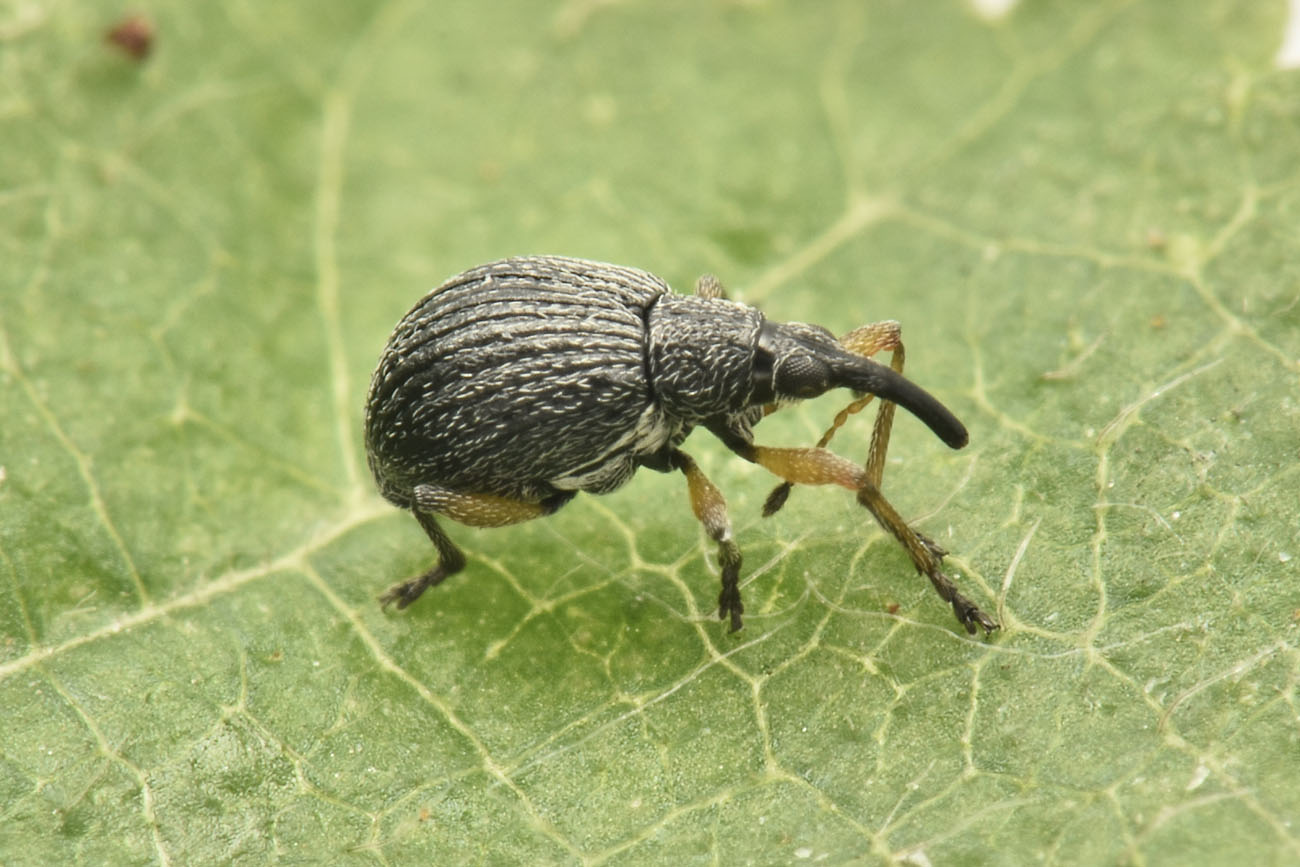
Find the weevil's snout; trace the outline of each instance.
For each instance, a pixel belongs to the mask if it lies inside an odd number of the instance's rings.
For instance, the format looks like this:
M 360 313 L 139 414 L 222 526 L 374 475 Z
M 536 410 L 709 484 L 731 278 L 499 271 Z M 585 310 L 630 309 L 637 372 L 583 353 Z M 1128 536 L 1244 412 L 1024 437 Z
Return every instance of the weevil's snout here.
M 969 438 L 966 428 L 949 410 L 932 395 L 891 368 L 868 358 L 841 351 L 832 362 L 833 385 L 873 394 L 902 406 L 922 421 L 949 447 L 958 449 L 967 445 Z
M 962 448 L 968 443 L 968 433 L 959 420 L 933 396 L 892 369 L 866 357 L 847 351 L 829 331 L 818 326 L 795 322 L 783 323 L 765 321 L 761 326 L 754 373 L 755 399 L 759 402 L 780 402 L 816 397 L 833 388 L 847 388 L 857 392 L 874 394 L 902 406 L 921 420 L 951 448 Z

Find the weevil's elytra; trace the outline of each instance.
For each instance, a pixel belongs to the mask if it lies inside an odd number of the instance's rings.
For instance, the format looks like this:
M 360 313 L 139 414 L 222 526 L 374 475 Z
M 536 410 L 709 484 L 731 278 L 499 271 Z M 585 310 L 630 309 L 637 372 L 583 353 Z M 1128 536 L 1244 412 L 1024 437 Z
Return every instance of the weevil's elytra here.
M 561 257 L 520 257 L 487 264 L 459 274 L 424 297 L 398 324 L 374 374 L 366 407 L 366 445 L 369 464 L 382 494 L 395 505 L 411 510 L 439 552 L 439 561 L 430 571 L 388 589 L 380 601 L 404 607 L 465 565 L 464 556 L 439 525 L 438 515 L 475 527 L 503 526 L 553 513 L 580 491 L 605 494 L 626 483 L 639 467 L 685 474 L 691 508 L 718 547 L 722 584 L 718 613 L 735 631 L 743 625 L 739 581 L 741 554 L 732 536 L 724 497 L 680 446 L 695 426 L 707 428 L 737 454 L 783 479 L 763 509 L 769 515 L 781 507 L 791 485 L 836 484 L 854 491 L 858 500 L 900 543 L 970 633 L 999 625 L 959 592 L 940 568 L 944 550 L 910 528 L 879 491 L 895 404 L 907 408 L 953 449 L 967 444 L 967 430 L 937 399 L 902 376 L 903 348 L 896 322 L 866 325 L 839 339 L 816 325 L 768 322 L 757 309 L 725 299 L 716 278 L 702 278 L 694 296 L 676 295 L 661 279 L 637 269 Z M 754 444 L 753 427 L 767 414 L 791 402 L 820 395 L 833 388 L 849 388 L 858 396 L 814 448 L 773 448 Z M 860 467 L 824 448 L 847 416 L 875 398 L 881 398 L 866 466 Z M 889 367 L 868 357 L 886 349 L 892 353 Z

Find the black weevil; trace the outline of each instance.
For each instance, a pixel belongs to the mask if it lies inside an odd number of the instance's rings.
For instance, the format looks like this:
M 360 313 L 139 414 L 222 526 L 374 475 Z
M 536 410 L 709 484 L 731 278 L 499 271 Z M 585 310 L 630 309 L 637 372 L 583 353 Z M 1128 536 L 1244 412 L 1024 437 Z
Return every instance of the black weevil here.
M 725 299 L 716 278 L 701 278 L 694 296 L 676 295 L 664 281 L 642 270 L 569 258 L 519 257 L 487 264 L 459 274 L 424 297 L 398 324 L 373 376 L 366 407 L 365 436 L 369 466 L 385 499 L 412 511 L 440 554 L 433 569 L 389 589 L 380 600 L 403 608 L 466 564 L 463 555 L 438 524 L 436 515 L 476 527 L 503 526 L 554 513 L 580 490 L 602 495 L 623 485 L 639 467 L 684 472 L 694 513 L 718 545 L 722 585 L 718 612 L 734 632 L 741 624 L 740 558 L 721 493 L 679 446 L 696 425 L 706 427 L 734 452 L 785 480 L 766 501 L 765 515 L 780 509 L 791 484 L 837 484 L 855 491 L 859 502 L 899 541 L 969 633 L 999 625 L 958 591 L 939 566 L 946 551 L 908 526 L 879 490 L 895 403 L 911 411 L 951 448 L 962 448 L 969 438 L 965 427 L 935 398 L 901 375 L 903 352 L 897 322 L 867 325 L 838 340 L 818 325 L 768 322 L 757 309 Z M 766 414 L 793 401 L 817 396 L 833 388 L 849 388 L 859 396 L 814 448 L 773 448 L 754 444 L 752 429 Z M 822 448 L 847 415 L 875 397 L 881 398 L 867 464 L 863 468 Z M 866 357 L 882 350 L 892 351 L 891 367 Z

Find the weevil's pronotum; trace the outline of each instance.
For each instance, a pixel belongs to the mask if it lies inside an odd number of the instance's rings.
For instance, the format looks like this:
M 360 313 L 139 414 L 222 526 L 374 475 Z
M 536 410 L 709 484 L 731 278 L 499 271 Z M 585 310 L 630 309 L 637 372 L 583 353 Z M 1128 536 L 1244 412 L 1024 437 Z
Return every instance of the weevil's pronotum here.
M 866 325 L 839 339 L 815 324 L 768 322 L 757 309 L 726 299 L 716 278 L 701 278 L 693 296 L 676 295 L 661 279 L 638 269 L 560 257 L 521 257 L 490 263 L 464 272 L 426 295 L 398 324 L 374 374 L 366 406 L 365 437 L 369 463 L 382 495 L 397 506 L 411 510 L 438 551 L 439 561 L 424 574 L 391 587 L 380 600 L 403 608 L 465 565 L 465 558 L 437 521 L 438 515 L 475 527 L 505 526 L 553 513 L 582 491 L 603 495 L 623 485 L 639 467 L 684 473 L 693 512 L 717 546 L 722 585 L 718 615 L 739 630 L 743 611 L 739 586 L 741 559 L 721 493 L 680 446 L 695 426 L 705 427 L 736 453 L 784 480 L 764 505 L 765 515 L 779 510 L 791 485 L 843 485 L 902 545 L 969 633 L 999 627 L 940 570 L 944 549 L 909 527 L 879 491 L 895 403 L 909 410 L 950 447 L 962 448 L 969 440 L 965 427 L 934 397 L 902 376 L 903 350 L 897 322 Z M 843 387 L 859 395 L 815 448 L 775 448 L 754 444 L 752 427 L 773 409 Z M 862 467 L 823 448 L 848 413 L 859 410 L 874 396 L 881 398 L 868 459 Z M 867 356 L 891 350 L 890 367 Z

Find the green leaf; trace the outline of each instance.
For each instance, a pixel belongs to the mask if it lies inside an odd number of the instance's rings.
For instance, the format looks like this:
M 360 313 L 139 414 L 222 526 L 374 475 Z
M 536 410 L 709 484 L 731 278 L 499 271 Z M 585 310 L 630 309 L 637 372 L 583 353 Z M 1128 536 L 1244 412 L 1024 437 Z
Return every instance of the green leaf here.
M 1300 507 L 1300 74 L 1275 68 L 1287 12 L 1283 2 L 1022 2 L 995 20 L 962 3 L 244 3 L 152 5 L 153 51 L 140 61 L 103 39 L 119 11 L 112 3 L 17 3 L 0 10 L 0 832 L 5 863 L 521 863 L 1284 864 L 1300 860 Z M 684 292 L 706 270 L 775 319 L 816 321 L 839 333 L 873 318 L 902 321 L 910 375 L 964 418 L 972 444 L 951 453 L 912 418 L 899 415 L 883 488 L 902 513 L 951 551 L 949 572 L 1004 625 L 990 640 L 968 637 L 896 546 L 842 490 L 797 488 L 778 517 L 757 517 L 773 480 L 698 432 L 687 447 L 728 497 L 744 566 L 745 630 L 730 636 L 713 615 L 719 583 L 713 549 L 689 511 L 682 477 L 646 472 L 608 498 L 580 497 L 552 518 L 489 532 L 450 527 L 470 566 L 403 613 L 380 611 L 377 595 L 434 560 L 419 526 L 374 493 L 358 434 L 367 380 L 392 324 L 432 285 L 483 260 L 539 251 L 602 259 L 654 270 Z M 845 401 L 843 394 L 778 414 L 758 428 L 764 444 L 810 445 Z M 871 422 L 856 416 L 832 444 L 842 455 L 865 458 Z

